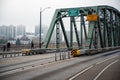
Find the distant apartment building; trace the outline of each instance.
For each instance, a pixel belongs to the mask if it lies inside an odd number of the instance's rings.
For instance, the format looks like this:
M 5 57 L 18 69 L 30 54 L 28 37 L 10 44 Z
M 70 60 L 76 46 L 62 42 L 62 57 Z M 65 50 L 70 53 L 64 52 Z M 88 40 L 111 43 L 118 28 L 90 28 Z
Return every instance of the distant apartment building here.
M 7 29 L 7 37 L 14 38 L 16 35 L 16 27 L 12 25 L 10 25 Z
M 39 35 L 39 26 L 37 24 L 35 27 L 35 36 Z
M 3 25 L 1 26 L 0 27 L 0 37 L 5 37 L 7 39 L 15 38 L 17 36 L 21 35 L 25 35 L 26 34 L 26 30 L 24 25 L 20 25 L 16 26 L 12 25 L 6 26 L 7 25 Z
M 16 36 L 22 35 L 26 35 L 26 30 L 24 25 L 19 25 L 17 26 L 16 27 Z
M 5 37 L 7 39 L 14 38 L 16 34 L 16 27 L 12 25 L 7 26 L 3 25 L 1 26 L 0 27 L 0 36 Z
M 1 26 L 0 27 L 0 36 L 5 37 L 7 34 L 7 26 L 3 25 Z
M 48 28 L 46 26 L 42 26 L 41 29 L 41 40 L 43 41 L 46 35 L 47 31 Z M 40 27 L 41 26 L 37 25 L 35 27 L 35 34 L 37 42 L 39 42 L 39 39 L 40 35 L 39 37 L 40 31 Z

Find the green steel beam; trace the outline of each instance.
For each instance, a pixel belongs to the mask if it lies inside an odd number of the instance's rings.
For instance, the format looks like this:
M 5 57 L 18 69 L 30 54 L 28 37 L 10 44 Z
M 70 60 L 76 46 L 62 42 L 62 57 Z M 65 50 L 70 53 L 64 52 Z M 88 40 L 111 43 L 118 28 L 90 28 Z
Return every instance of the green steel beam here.
M 84 28 L 85 40 L 87 39 L 87 34 L 86 29 L 84 16 L 82 14 L 81 16 L 81 24 L 83 27 Z
M 113 21 L 114 23 L 113 18 L 113 9 L 111 12 L 111 32 L 112 42 L 112 46 L 114 46 L 114 40 L 113 37 L 114 39 L 113 30 Z
M 119 17 L 118 22 L 118 32 L 119 30 L 118 34 L 120 35 L 120 15 L 118 15 L 118 19 Z M 118 36 L 118 46 L 120 46 L 120 36 Z
M 89 25 L 89 27 L 87 39 L 85 43 L 86 43 L 86 44 L 85 48 L 88 49 L 92 48 L 91 47 L 92 40 L 93 36 L 93 33 L 96 22 L 92 21 L 94 22 L 90 22 Z
M 107 40 L 106 31 L 106 9 L 104 9 L 104 22 L 103 26 L 104 24 L 103 29 L 103 37 L 104 47 L 106 47 Z
M 109 24 L 110 30 L 110 43 L 111 45 L 110 46 L 112 47 L 112 23 L 113 19 L 112 12 L 114 11 L 110 10 L 110 26 Z
M 72 21 L 73 23 L 73 17 L 70 17 L 70 47 L 72 50 L 73 46 L 73 26 Z
M 65 28 L 63 23 L 62 18 L 59 19 L 61 26 L 64 36 L 65 41 L 68 49 L 69 47 L 70 49 L 68 39 L 67 37 Z
M 46 36 L 44 42 L 42 46 L 42 48 L 47 48 L 51 38 L 55 25 L 57 21 L 58 14 L 59 10 L 58 9 L 56 10 L 51 23 Z
M 94 41 L 93 45 L 96 50 L 98 47 L 98 29 L 97 22 L 95 23 L 94 32 Z
M 104 46 L 102 34 L 102 31 L 101 22 L 102 24 L 100 16 L 99 17 L 97 23 L 99 35 L 100 41 L 100 47 L 103 48 Z M 99 16 L 100 15 L 103 15 L 101 13 L 101 9 L 99 9 L 98 12 Z
M 110 15 L 108 11 L 107 10 L 106 16 L 107 14 L 106 18 L 107 16 L 106 21 L 106 26 L 107 38 L 108 42 L 107 40 L 108 46 L 109 47 L 111 47 L 111 43 L 110 39 L 111 41 L 110 35 L 111 37 L 110 32 L 110 20 L 109 22 Z
M 56 48 L 58 48 L 59 50 L 60 46 L 60 25 L 58 21 L 56 24 Z
M 78 35 L 78 31 L 76 25 L 74 17 L 73 18 L 74 30 L 75 30 L 76 38 L 79 49 L 80 47 L 80 40 Z
M 80 22 L 81 20 L 80 26 L 80 30 L 81 34 L 80 32 L 81 37 L 80 41 L 81 39 L 81 49 L 83 46 L 83 29 L 82 24 L 83 26 L 83 19 L 81 15 Z

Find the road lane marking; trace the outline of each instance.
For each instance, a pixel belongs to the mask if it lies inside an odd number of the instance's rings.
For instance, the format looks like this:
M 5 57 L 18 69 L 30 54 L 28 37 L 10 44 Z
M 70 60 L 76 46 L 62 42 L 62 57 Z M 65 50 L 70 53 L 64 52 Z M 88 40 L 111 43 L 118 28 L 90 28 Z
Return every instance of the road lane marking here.
M 71 80 L 72 80 L 78 76 L 85 72 L 93 67 L 93 65 L 89 67 L 78 73 L 74 76 L 68 79 Z
M 103 69 L 93 80 L 97 80 L 106 69 L 107 69 L 112 65 L 119 61 L 120 60 L 116 60 L 110 64 Z
M 119 56 L 117 55 L 112 57 L 111 57 L 100 62 L 96 63 L 96 65 L 100 64 L 104 62 L 114 58 Z

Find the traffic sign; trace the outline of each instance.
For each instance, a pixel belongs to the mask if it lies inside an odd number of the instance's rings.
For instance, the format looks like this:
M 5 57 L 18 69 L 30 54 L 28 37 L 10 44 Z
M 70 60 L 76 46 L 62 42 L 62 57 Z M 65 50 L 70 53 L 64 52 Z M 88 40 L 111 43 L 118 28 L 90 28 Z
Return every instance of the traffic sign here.
M 68 15 L 71 16 L 78 16 L 79 14 L 79 10 L 77 9 L 69 9 L 68 11 Z
M 91 14 L 93 15 L 87 15 L 87 21 L 97 21 L 98 17 L 96 14 Z

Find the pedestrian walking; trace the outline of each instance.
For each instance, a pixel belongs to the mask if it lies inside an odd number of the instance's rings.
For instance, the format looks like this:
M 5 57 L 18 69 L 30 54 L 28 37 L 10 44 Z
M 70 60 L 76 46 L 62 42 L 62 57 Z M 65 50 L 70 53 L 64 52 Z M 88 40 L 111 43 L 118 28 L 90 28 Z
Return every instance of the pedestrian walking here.
M 6 50 L 6 46 L 4 44 L 3 46 L 3 51 L 5 51 Z
M 9 41 L 7 44 L 7 51 L 10 51 L 11 45 Z
M 34 48 L 34 44 L 32 40 L 31 43 L 31 48 Z

